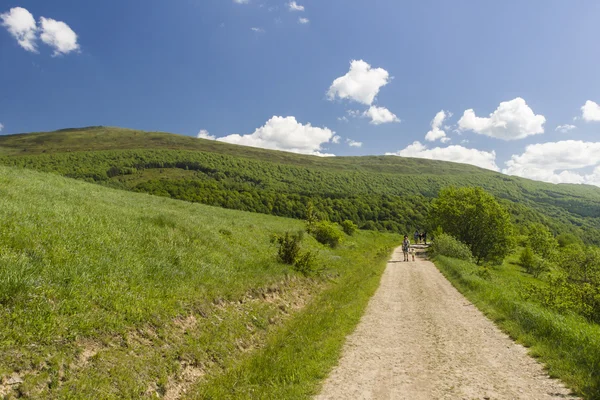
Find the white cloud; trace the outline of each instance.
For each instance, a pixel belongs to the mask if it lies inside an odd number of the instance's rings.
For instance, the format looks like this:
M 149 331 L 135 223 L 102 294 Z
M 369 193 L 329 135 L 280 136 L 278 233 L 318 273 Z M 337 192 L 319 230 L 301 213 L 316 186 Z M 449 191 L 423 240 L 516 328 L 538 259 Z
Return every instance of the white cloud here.
M 546 120 L 543 115 L 535 115 L 532 110 L 522 98 L 516 98 L 510 101 L 501 102 L 499 106 L 488 118 L 482 117 L 477 117 L 472 109 L 466 110 L 458 123 L 460 130 L 471 130 L 476 133 L 504 140 L 513 140 L 522 139 L 531 135 L 540 134 L 544 132 L 544 124 Z
M 345 116 L 341 116 L 343 117 L 338 117 L 337 120 L 341 122 L 347 122 L 350 120 Z
M 565 124 L 564 125 L 560 125 L 556 127 L 555 131 L 558 131 L 562 133 L 567 133 L 572 130 L 577 128 L 575 125 Z
M 77 42 L 77 35 L 66 23 L 49 18 L 41 17 L 40 20 L 41 32 L 40 39 L 48 45 L 54 48 L 54 56 L 68 53 L 79 50 L 79 45 Z
M 360 110 L 347 110 L 346 112 L 348 116 L 353 117 L 351 118 L 356 118 L 361 116 L 361 114 Z
M 443 143 L 447 143 L 451 141 L 451 138 L 447 137 L 444 137 L 439 140 Z
M 386 155 L 393 155 L 405 157 L 410 157 L 448 161 L 473 165 L 490 170 L 499 171 L 495 161 L 496 155 L 495 151 L 489 152 L 467 148 L 457 145 L 450 146 L 443 148 L 438 147 L 430 149 L 416 140 L 414 143 L 395 153 L 386 153 Z
M 584 106 L 581 107 L 582 113 L 582 118 L 586 121 L 600 121 L 600 105 L 591 100 L 587 100 Z
M 256 27 L 251 27 L 250 29 L 255 32 L 259 33 L 263 33 L 266 31 L 262 28 Z
M 370 106 L 379 92 L 380 88 L 388 84 L 390 80 L 389 73 L 385 70 L 381 68 L 372 68 L 369 64 L 362 60 L 353 60 L 350 64 L 350 68 L 348 73 L 334 80 L 328 91 L 328 96 L 331 101 L 337 97 L 341 99 L 350 99 Z
M 20 7 L 10 8 L 8 12 L 0 14 L 0 18 L 2 21 L 1 25 L 6 28 L 11 35 L 16 39 L 21 47 L 26 50 L 32 52 L 37 53 L 36 43 L 35 42 L 37 38 L 36 36 L 37 28 L 36 22 L 32 14 L 27 9 Z
M 234 0 L 234 3 L 241 4 L 248 4 L 249 2 L 249 0 Z
M 292 1 L 289 3 L 288 4 L 290 11 L 303 11 L 305 10 L 304 6 L 300 5 L 297 4 L 296 1 Z
M 310 123 L 304 125 L 296 121 L 296 118 L 292 116 L 287 117 L 273 116 L 265 125 L 255 130 L 254 133 L 245 135 L 234 134 L 219 138 L 216 140 L 230 143 L 248 146 L 306 154 L 325 156 L 332 155 L 321 153 L 322 145 L 331 141 L 340 139 L 334 139 L 336 133 L 327 128 L 312 127 Z
M 351 147 L 362 147 L 363 143 L 361 142 L 350 139 L 346 139 L 346 143 Z
M 586 183 L 600 186 L 600 168 L 600 142 L 588 142 L 569 140 L 563 141 L 529 145 L 521 155 L 514 155 L 506 163 L 507 168 L 503 169 L 504 173 L 532 179 L 555 183 Z M 596 166 L 595 172 L 591 175 L 586 175 L 575 170 Z
M 366 111 L 365 111 L 363 115 L 371 118 L 370 123 L 376 125 L 385 124 L 383 123 L 401 122 L 396 115 L 391 112 L 385 107 L 378 107 L 373 105 Z
M 342 138 L 338 135 L 334 135 L 331 140 L 331 143 L 335 144 L 339 144 L 341 139 Z
M 298 20 L 299 23 L 302 24 L 307 24 L 311 21 L 308 18 L 300 17 Z
M 0 131 L 1 133 L 4 128 L 4 126 L 1 122 L 0 125 Z
M 446 133 L 442 128 L 444 121 L 447 117 L 451 116 L 451 113 L 447 113 L 443 110 L 442 110 L 436 114 L 434 118 L 431 122 L 431 130 L 427 132 L 426 137 L 425 135 L 425 140 L 430 141 L 435 141 L 439 139 L 443 142 L 449 141 L 450 139 L 446 137 Z
M 197 137 L 198 138 L 213 140 L 217 139 L 216 138 L 215 136 L 210 134 L 207 130 L 206 130 L 203 129 L 198 132 Z

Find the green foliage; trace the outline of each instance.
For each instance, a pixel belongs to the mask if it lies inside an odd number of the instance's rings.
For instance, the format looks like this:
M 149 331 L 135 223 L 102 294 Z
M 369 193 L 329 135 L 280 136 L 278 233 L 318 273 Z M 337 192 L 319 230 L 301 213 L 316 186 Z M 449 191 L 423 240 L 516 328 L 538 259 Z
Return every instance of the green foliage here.
M 449 234 L 437 233 L 430 249 L 434 255 L 441 255 L 468 261 L 473 261 L 473 256 L 469 247 Z
M 477 262 L 487 261 L 494 262 L 501 262 L 505 256 L 509 254 L 514 246 L 513 230 L 509 215 L 505 208 L 501 206 L 494 197 L 480 188 L 459 188 L 449 187 L 440 191 L 438 198 L 433 201 L 431 211 L 431 218 L 434 226 L 439 226 L 447 233 L 468 245 Z
M 358 229 L 357 225 L 353 222 L 349 220 L 345 220 L 340 223 L 343 230 L 347 235 L 351 236 L 355 234 Z
M 282 262 L 289 265 L 294 265 L 300 253 L 300 244 L 303 238 L 303 231 L 299 231 L 295 233 L 284 232 L 286 233 L 282 235 L 273 235 L 271 239 L 271 243 L 278 243 L 278 259 Z
M 117 128 L 92 127 L 56 132 L 0 136 L 0 164 L 25 167 L 104 184 L 114 187 L 222 207 L 302 219 L 306 218 L 307 204 L 312 201 L 316 217 L 339 223 L 349 219 L 363 229 L 404 233 L 425 226 L 430 201 L 441 188 L 449 186 L 479 186 L 501 198 L 500 203 L 508 209 L 514 222 L 520 224 L 539 222 L 549 227 L 552 232 L 573 234 L 587 243 L 600 243 L 600 189 L 583 185 L 554 185 L 512 177 L 462 164 L 390 156 L 322 158 L 232 145 L 220 142 L 158 132 L 146 132 Z
M 558 243 L 548 228 L 544 225 L 540 223 L 530 223 L 527 228 L 527 241 L 533 252 L 543 258 L 549 260 L 554 258 L 558 247 Z
M 527 246 L 521 253 L 519 258 L 519 262 L 522 267 L 529 273 L 532 273 L 534 266 L 536 262 L 536 257 L 530 246 Z
M 294 269 L 299 272 L 306 276 L 314 274 L 316 269 L 316 256 L 313 252 L 309 250 L 299 254 L 294 263 Z
M 568 246 L 576 244 L 583 245 L 583 244 L 582 240 L 573 234 L 569 233 L 562 233 L 558 235 L 557 234 L 556 239 L 559 247 L 561 248 L 568 247 Z
M 321 221 L 315 224 L 312 234 L 317 241 L 332 248 L 336 248 L 343 238 L 343 233 L 339 229 L 336 224 L 332 223 L 328 221 Z

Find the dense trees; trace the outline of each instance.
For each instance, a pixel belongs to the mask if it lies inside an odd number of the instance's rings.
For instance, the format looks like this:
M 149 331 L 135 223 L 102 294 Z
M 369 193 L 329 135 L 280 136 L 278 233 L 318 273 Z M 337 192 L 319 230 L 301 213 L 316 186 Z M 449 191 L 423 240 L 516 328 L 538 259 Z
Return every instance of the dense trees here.
M 511 251 L 514 246 L 513 229 L 509 214 L 498 202 L 494 197 L 480 188 L 458 188 L 450 187 L 442 190 L 437 198 L 433 201 L 431 209 L 431 221 L 434 226 L 439 226 L 447 233 L 468 245 L 478 264 L 484 261 L 499 262 Z

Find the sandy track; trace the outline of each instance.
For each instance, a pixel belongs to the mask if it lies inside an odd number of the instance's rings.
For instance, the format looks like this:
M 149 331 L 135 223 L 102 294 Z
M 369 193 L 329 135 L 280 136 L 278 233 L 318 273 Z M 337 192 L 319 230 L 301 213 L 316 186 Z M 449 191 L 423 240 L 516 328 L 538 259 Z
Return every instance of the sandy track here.
M 456 290 L 429 261 L 402 262 L 402 252 L 398 248 L 389 262 L 379 287 L 356 330 L 347 340 L 339 364 L 327 379 L 317 400 L 332 399 L 563 399 L 575 399 L 560 382 L 549 378 L 540 364 L 527 355 L 526 349 L 512 341 Z

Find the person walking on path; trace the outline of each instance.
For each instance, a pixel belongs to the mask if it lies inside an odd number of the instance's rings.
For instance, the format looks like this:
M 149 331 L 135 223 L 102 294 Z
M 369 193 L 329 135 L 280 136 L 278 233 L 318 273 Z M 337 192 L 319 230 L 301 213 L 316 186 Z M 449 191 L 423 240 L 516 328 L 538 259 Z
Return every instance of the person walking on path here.
M 404 261 L 408 262 L 409 260 L 409 254 L 410 242 L 407 235 L 405 235 L 404 238 L 402 246 L 402 249 L 404 257 Z
M 419 233 L 417 229 L 414 234 L 414 243 L 417 244 L 418 242 L 419 237 Z
M 422 235 L 424 244 L 427 245 L 427 233 L 425 232 L 424 231 Z

